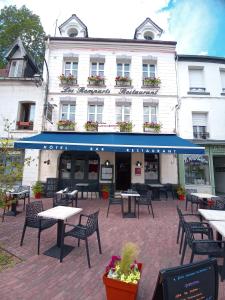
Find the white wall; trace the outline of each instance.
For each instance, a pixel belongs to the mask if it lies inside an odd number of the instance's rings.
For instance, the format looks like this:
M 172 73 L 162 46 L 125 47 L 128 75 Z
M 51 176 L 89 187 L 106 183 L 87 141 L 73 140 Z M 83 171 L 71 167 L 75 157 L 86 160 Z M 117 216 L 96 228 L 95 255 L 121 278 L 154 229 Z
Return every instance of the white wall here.
M 160 157 L 160 182 L 163 184 L 168 183 L 177 184 L 178 182 L 177 162 L 177 159 L 175 155 L 173 154 L 161 154 Z

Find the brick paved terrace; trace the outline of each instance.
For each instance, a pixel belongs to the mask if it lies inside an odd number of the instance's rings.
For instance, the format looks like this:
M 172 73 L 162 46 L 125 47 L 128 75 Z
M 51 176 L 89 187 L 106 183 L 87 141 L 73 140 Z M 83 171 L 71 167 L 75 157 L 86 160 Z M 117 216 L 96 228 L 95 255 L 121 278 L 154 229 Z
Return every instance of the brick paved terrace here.
M 120 212 L 120 208 L 112 205 L 108 218 L 106 218 L 107 200 L 92 199 L 79 201 L 77 206 L 83 208 L 83 213 L 90 213 L 100 208 L 99 224 L 103 254 L 99 255 L 96 235 L 89 237 L 89 245 L 92 268 L 88 268 L 84 241 L 78 249 L 77 240 L 67 237 L 65 243 L 75 246 L 74 250 L 60 263 L 57 259 L 46 256 L 42 253 L 56 243 L 56 225 L 42 232 L 41 239 L 40 256 L 37 255 L 37 229 L 27 228 L 23 247 L 19 246 L 24 220 L 25 213 L 23 212 L 14 217 L 6 217 L 5 222 L 0 224 L 1 228 L 0 235 L 0 245 L 23 260 L 15 266 L 0 273 L 0 300 L 14 299 L 23 300 L 29 299 L 38 300 L 50 299 L 59 300 L 63 299 L 70 300 L 101 300 L 106 299 L 105 289 L 102 280 L 103 273 L 112 255 L 118 255 L 125 241 L 136 242 L 140 247 L 139 261 L 143 263 L 143 270 L 138 299 L 147 300 L 152 298 L 159 270 L 163 268 L 178 266 L 180 261 L 176 239 L 178 220 L 176 209 L 177 202 L 182 208 L 184 203 L 178 200 L 158 201 L 153 201 L 155 220 L 148 213 L 147 207 L 140 207 L 140 219 L 123 219 Z M 225 299 L 225 283 L 219 281 L 219 300 Z M 52 207 L 52 199 L 42 199 L 45 209 Z M 79 216 L 78 214 L 67 221 L 77 224 Z M 185 258 L 185 263 L 189 263 L 190 255 L 189 249 Z M 22 211 L 22 202 L 17 209 Z

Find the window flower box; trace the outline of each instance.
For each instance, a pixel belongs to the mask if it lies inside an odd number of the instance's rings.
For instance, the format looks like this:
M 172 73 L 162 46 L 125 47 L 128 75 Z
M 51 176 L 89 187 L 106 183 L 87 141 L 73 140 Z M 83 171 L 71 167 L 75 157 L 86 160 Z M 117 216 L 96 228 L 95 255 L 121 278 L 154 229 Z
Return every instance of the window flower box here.
M 28 129 L 32 130 L 33 128 L 33 121 L 17 121 L 17 124 L 16 122 L 18 129 Z
M 143 85 L 144 87 L 159 88 L 159 87 L 161 83 L 161 81 L 159 77 L 158 78 L 154 77 L 145 77 L 143 80 Z
M 105 84 L 105 78 L 97 75 L 96 76 L 92 76 L 88 77 L 88 84 L 91 86 L 104 86 Z
M 84 126 L 87 132 L 88 131 L 98 131 L 98 122 L 91 121 L 87 121 Z
M 132 122 L 117 122 L 118 127 L 119 125 L 120 132 L 132 132 L 133 125 Z
M 116 86 L 123 86 L 121 87 L 131 86 L 132 80 L 130 78 L 121 76 L 117 76 L 115 79 L 116 83 Z
M 58 127 L 58 130 L 65 130 L 70 131 L 71 129 L 71 131 L 75 130 L 75 127 L 76 123 L 72 121 L 68 120 L 61 120 L 57 123 Z
M 160 132 L 162 125 L 159 123 L 149 122 L 145 122 L 143 125 L 144 132 L 156 132 L 156 133 Z
M 72 74 L 66 75 L 62 74 L 58 77 L 62 85 L 66 85 L 71 86 L 77 84 L 77 78 L 75 78 Z

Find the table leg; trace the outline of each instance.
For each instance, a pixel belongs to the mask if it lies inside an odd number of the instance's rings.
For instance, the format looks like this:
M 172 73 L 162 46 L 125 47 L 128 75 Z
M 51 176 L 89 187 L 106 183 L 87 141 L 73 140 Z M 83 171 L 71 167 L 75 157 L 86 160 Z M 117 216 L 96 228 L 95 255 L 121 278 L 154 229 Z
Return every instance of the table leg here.
M 128 211 L 123 213 L 123 217 L 128 218 L 135 218 L 136 216 L 135 211 L 132 211 L 131 208 L 131 196 L 129 196 L 128 199 Z

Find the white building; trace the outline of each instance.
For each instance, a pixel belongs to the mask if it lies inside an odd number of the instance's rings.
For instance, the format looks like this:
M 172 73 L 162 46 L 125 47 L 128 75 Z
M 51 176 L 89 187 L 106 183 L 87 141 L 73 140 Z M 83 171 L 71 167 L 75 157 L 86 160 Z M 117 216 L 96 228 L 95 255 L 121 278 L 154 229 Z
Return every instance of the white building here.
M 178 64 L 179 94 L 180 106 L 178 115 L 179 135 L 183 138 L 188 139 L 197 144 L 202 145 L 207 149 L 205 155 L 188 155 L 180 156 L 180 181 L 188 188 L 196 188 L 200 191 L 208 192 L 225 193 L 225 129 L 225 120 L 224 116 L 225 108 L 225 58 L 204 56 L 184 55 L 178 55 L 177 60 Z
M 89 38 L 87 28 L 76 15 L 73 15 L 59 27 L 60 37 L 49 37 L 46 42 L 46 60 L 48 67 L 43 76 L 48 79 L 48 96 L 44 104 L 54 108 L 49 117 L 52 122 L 45 121 L 43 125 L 45 132 L 35 137 L 17 143 L 16 147 L 35 149 L 29 151 L 40 151 L 40 163 L 36 172 L 37 177 L 30 175 L 30 182 L 39 179 L 45 183 L 48 179 L 54 186 L 63 187 L 68 186 L 72 188 L 76 183 L 85 182 L 96 184 L 101 183 L 114 183 L 117 190 L 125 190 L 135 183 L 177 183 L 177 153 L 201 153 L 203 150 L 175 136 L 176 128 L 175 113 L 178 102 L 177 95 L 177 83 L 175 57 L 176 42 L 159 40 L 163 30 L 148 18 L 135 30 L 134 39 Z M 132 133 L 119 133 L 127 129 L 121 127 L 127 121 Z M 94 132 L 86 132 L 92 125 L 96 125 Z M 146 122 L 148 127 L 156 127 L 153 133 L 145 132 L 153 129 L 146 128 Z M 26 168 L 25 173 L 30 171 Z

